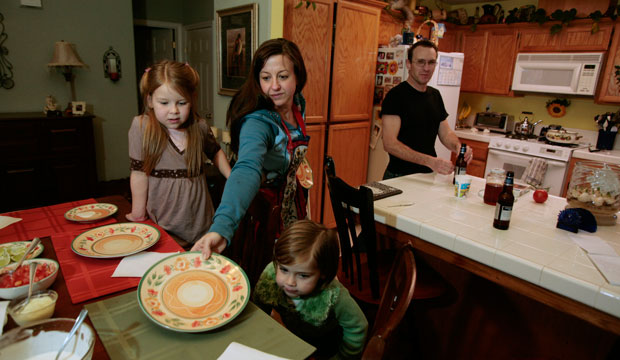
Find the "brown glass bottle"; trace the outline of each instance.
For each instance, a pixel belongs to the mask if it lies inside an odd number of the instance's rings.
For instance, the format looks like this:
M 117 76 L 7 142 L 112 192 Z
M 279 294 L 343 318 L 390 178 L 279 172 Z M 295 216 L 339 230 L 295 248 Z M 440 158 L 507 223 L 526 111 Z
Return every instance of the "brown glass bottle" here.
M 495 213 L 494 217 L 493 226 L 494 227 L 501 230 L 507 230 L 509 226 L 510 219 L 514 202 L 513 188 L 514 180 L 514 172 L 508 170 L 507 174 L 502 191 L 499 195 L 496 205 Z
M 455 183 L 455 179 L 456 175 L 465 175 L 466 173 L 467 162 L 465 160 L 466 144 L 461 144 L 461 146 L 458 157 L 457 158 L 455 163 L 455 167 L 453 180 L 453 184 Z

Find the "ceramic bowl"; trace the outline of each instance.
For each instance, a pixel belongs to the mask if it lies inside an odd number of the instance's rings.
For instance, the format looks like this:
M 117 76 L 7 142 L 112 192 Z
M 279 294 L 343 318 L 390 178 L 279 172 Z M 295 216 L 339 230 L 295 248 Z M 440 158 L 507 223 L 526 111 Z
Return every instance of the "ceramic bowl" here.
M 45 278 L 41 279 L 33 284 L 33 292 L 38 291 L 45 290 L 51 286 L 57 277 L 59 269 L 59 264 L 55 260 L 49 259 L 33 259 L 31 260 L 25 260 L 22 265 L 28 267 L 31 262 L 36 262 L 40 264 L 46 264 L 52 268 L 53 268 L 53 272 Z M 0 286 L 0 298 L 7 299 L 13 299 L 26 296 L 28 292 L 28 284 L 19 286 L 4 288 Z M 13 268 L 9 266 L 2 269 L 1 274 L 9 270 L 8 268 Z
M 53 290 L 49 289 L 47 290 L 39 291 L 33 293 L 28 303 L 25 307 L 24 304 L 26 298 L 22 297 L 14 299 L 8 304 L 8 312 L 14 320 L 18 326 L 25 326 L 38 321 L 51 318 L 53 315 L 58 297 L 58 294 Z
M 76 319 L 62 318 L 54 318 L 37 322 L 27 326 L 18 327 L 7 332 L 0 338 L 0 360 L 11 359 L 26 359 L 36 357 L 53 359 L 74 323 Z M 91 326 L 84 322 L 80 327 L 77 336 L 73 336 L 63 351 L 62 359 L 72 359 L 89 360 L 92 358 L 95 341 L 95 333 Z

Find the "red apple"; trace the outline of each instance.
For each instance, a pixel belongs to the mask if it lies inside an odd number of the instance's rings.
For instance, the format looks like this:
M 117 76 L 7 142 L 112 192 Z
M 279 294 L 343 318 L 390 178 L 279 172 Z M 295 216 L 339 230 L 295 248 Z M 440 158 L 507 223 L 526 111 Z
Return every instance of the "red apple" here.
M 533 194 L 533 196 L 534 200 L 538 203 L 543 203 L 547 200 L 548 196 L 548 194 L 546 190 L 541 189 L 537 189 Z

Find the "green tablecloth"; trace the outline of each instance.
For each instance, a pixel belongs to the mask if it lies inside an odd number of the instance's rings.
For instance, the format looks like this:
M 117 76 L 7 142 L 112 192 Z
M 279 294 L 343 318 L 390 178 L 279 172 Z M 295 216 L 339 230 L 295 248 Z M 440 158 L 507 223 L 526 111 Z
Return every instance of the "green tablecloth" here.
M 89 312 L 89 316 L 111 359 L 177 359 L 181 360 L 200 359 L 217 359 L 230 343 L 234 341 L 271 354 L 292 359 L 305 359 L 316 349 L 293 334 L 250 302 L 241 314 L 229 324 L 215 330 L 201 333 L 180 333 L 163 328 L 147 318 L 138 305 L 136 291 L 86 305 Z

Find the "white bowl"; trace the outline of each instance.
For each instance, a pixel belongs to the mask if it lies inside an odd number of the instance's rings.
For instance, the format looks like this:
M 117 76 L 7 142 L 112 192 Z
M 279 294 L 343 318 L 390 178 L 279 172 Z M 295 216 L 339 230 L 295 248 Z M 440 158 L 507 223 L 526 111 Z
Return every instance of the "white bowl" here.
M 53 359 L 60 348 L 65 338 L 75 322 L 75 319 L 63 318 L 55 318 L 37 322 L 30 325 L 13 329 L 4 334 L 0 339 L 0 360 L 11 359 L 29 359 L 33 358 L 40 359 Z M 89 360 L 92 358 L 95 341 L 95 334 L 91 326 L 84 322 L 79 329 L 78 333 L 72 337 L 62 353 L 61 359 L 68 359 Z
M 35 259 L 25 260 L 22 266 L 28 266 L 32 262 L 37 262 L 40 264 L 47 264 L 51 267 L 54 267 L 54 272 L 45 278 L 38 281 L 33 284 L 33 292 L 38 291 L 45 290 L 51 286 L 57 277 L 59 269 L 59 264 L 55 260 L 49 259 L 44 259 Z M 7 299 L 14 299 L 20 297 L 26 296 L 28 292 L 28 284 L 22 286 L 7 288 L 0 288 L 0 298 Z M 1 274 L 9 270 L 7 268 L 13 268 L 11 265 L 2 269 Z

